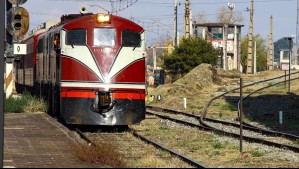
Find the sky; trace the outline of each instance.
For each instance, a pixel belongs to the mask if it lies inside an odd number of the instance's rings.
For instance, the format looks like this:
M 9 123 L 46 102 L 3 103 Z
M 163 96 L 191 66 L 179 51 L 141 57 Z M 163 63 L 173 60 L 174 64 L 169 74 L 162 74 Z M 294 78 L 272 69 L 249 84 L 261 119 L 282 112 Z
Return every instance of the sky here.
M 175 0 L 27 0 L 27 2 L 21 6 L 28 10 L 30 17 L 30 29 L 33 29 L 42 23 L 49 20 L 60 18 L 61 15 L 68 14 L 79 13 L 81 7 L 86 7 L 88 11 L 95 13 L 107 13 L 107 11 L 116 11 L 114 14 L 133 20 L 145 28 L 147 32 L 147 44 L 151 44 L 159 41 L 162 39 L 172 38 L 174 33 L 174 4 Z M 270 32 L 270 16 L 273 15 L 273 33 L 274 41 L 276 41 L 283 37 L 294 35 L 296 35 L 297 17 L 297 0 L 254 0 L 255 11 L 254 16 L 254 34 L 259 34 L 267 40 Z M 194 21 L 199 14 L 205 14 L 205 19 L 211 22 L 216 22 L 216 15 L 221 7 L 227 7 L 229 1 L 230 2 L 235 3 L 234 11 L 243 13 L 244 20 L 241 24 L 245 26 L 242 29 L 242 36 L 248 35 L 249 29 L 249 19 L 250 13 L 245 10 L 250 7 L 250 0 L 190 0 Z M 178 20 L 180 36 L 183 36 L 184 32 L 183 26 L 184 22 L 185 0 L 178 0 L 181 4 L 178 8 Z

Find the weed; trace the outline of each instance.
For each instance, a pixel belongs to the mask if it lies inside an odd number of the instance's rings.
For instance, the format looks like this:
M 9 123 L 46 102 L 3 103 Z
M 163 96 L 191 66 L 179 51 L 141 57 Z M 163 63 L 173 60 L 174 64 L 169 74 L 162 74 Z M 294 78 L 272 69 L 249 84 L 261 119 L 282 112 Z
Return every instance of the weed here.
M 221 152 L 219 151 L 214 151 L 210 154 L 213 156 L 217 156 L 221 155 Z
M 261 157 L 265 155 L 261 152 L 257 150 L 253 150 L 255 151 L 251 152 L 252 157 Z
M 221 118 L 223 117 L 223 113 L 221 111 L 219 114 L 220 119 Z
M 6 113 L 23 113 L 28 112 L 26 113 L 33 112 L 45 112 L 47 109 L 47 105 L 44 100 L 40 99 L 37 98 L 32 96 L 28 93 L 24 93 L 22 97 L 18 98 L 12 98 L 12 97 L 5 100 L 4 111 Z
M 223 149 L 225 147 L 220 143 L 214 143 L 213 146 L 213 148 L 218 149 Z
M 170 129 L 168 127 L 162 126 L 158 129 L 162 131 L 169 131 Z
M 248 87 L 245 91 L 245 93 L 250 93 L 254 91 L 253 89 L 249 88 Z
M 229 104 L 222 104 L 224 105 L 220 105 L 220 109 L 223 110 L 236 111 L 238 111 L 238 109 L 235 105 Z
M 94 146 L 89 146 L 85 144 L 79 144 L 71 143 L 70 149 L 71 149 L 73 154 L 82 161 L 91 163 L 95 163 L 110 166 L 114 168 L 124 168 L 127 166 L 126 165 L 123 158 L 119 153 L 116 148 L 112 143 L 106 142 L 99 142 Z

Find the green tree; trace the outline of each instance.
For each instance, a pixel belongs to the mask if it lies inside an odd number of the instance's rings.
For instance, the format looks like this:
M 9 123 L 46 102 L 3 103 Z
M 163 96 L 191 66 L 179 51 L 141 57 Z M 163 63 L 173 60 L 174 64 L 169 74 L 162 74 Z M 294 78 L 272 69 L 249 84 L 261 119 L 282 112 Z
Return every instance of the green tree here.
M 220 51 L 214 48 L 211 43 L 209 43 L 206 41 L 202 39 L 191 38 L 189 39 L 182 39 L 180 46 L 176 47 L 172 54 L 164 56 L 164 69 L 169 70 L 173 73 L 176 74 L 183 75 L 190 72 L 192 69 L 203 63 L 207 63 L 212 65 L 216 65 L 219 54 L 220 56 Z
M 254 35 L 253 42 L 257 42 L 257 71 L 263 71 L 267 70 L 267 53 L 266 40 L 261 37 L 260 34 Z M 248 43 L 249 39 L 248 36 L 246 36 L 242 39 L 241 44 L 241 58 L 244 68 L 244 72 L 246 72 L 247 63 L 248 51 Z M 253 55 L 255 50 L 253 45 Z

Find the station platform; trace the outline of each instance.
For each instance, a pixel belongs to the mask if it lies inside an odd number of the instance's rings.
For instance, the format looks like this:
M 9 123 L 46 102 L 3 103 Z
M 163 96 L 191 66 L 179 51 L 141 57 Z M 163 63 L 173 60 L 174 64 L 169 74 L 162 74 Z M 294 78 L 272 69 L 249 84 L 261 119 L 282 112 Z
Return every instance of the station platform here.
M 3 161 L 4 168 L 105 168 L 96 164 L 83 162 L 76 158 L 70 151 L 72 147 L 70 143 L 77 140 L 77 136 L 67 129 L 67 128 L 45 113 L 38 113 L 28 114 L 22 113 L 24 114 L 5 114 L 4 120 L 4 163 Z

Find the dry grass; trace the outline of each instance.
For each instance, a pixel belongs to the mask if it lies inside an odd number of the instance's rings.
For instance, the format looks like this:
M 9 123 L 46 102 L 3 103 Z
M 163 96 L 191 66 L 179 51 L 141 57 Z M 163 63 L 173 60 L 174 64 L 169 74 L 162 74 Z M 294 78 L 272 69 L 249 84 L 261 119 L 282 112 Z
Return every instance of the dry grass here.
M 12 97 L 5 100 L 5 104 L 4 109 L 5 107 L 5 113 L 31 113 L 42 112 L 46 112 L 47 110 L 47 103 L 42 99 L 32 96 L 28 93 L 24 93 L 21 97 L 14 98 Z
M 112 143 L 106 142 L 101 142 L 103 141 L 96 143 L 96 146 L 91 146 L 84 144 L 77 144 L 71 143 L 71 149 L 73 154 L 81 160 L 85 162 L 94 163 L 110 166 L 114 168 L 124 168 L 126 167 L 126 163 L 125 163 L 123 158 L 117 150 L 117 148 Z
M 44 100 L 35 98 L 33 99 L 28 100 L 27 104 L 25 106 L 24 104 L 24 109 L 25 113 L 38 112 L 46 112 L 47 110 L 47 105 Z
M 153 140 L 158 142 L 187 156 L 212 168 L 243 168 L 252 167 L 250 168 L 279 167 L 296 168 L 299 164 L 297 155 L 289 159 L 285 159 L 283 151 L 258 147 L 254 145 L 244 142 L 244 154 L 240 154 L 239 149 L 239 141 L 237 140 L 212 134 L 192 128 L 182 126 L 175 123 L 157 119 L 148 119 L 143 121 L 141 125 L 134 127 L 137 129 L 144 135 L 148 136 Z M 140 166 L 164 168 L 164 166 L 157 165 L 156 160 L 150 159 L 141 162 Z M 164 165 L 163 162 L 159 163 Z

